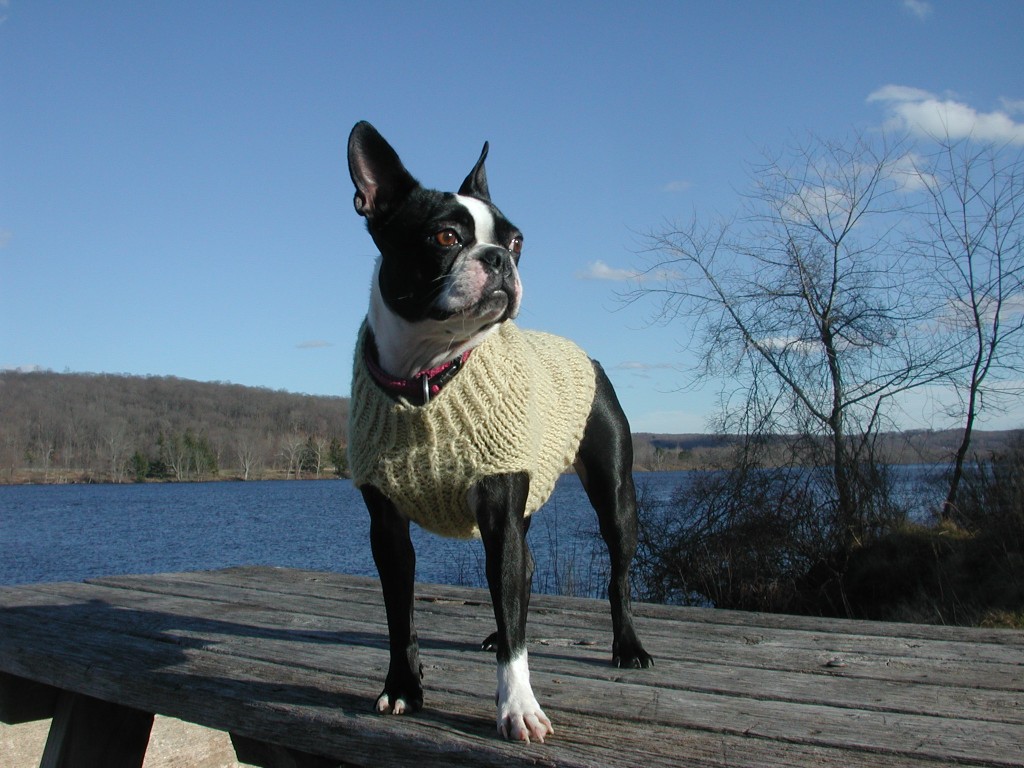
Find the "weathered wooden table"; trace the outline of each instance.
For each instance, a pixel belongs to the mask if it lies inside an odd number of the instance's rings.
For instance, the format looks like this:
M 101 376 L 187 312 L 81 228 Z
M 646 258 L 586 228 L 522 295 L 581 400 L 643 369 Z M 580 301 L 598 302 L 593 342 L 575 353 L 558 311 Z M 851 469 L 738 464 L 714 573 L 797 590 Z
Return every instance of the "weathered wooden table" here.
M 210 572 L 103 578 L 83 584 L 43 584 L 0 589 L 0 720 L 11 723 L 53 716 L 42 766 L 139 766 L 142 761 L 154 712 L 230 732 L 241 761 L 264 766 L 498 766 L 521 765 L 596 766 L 934 766 L 941 763 L 987 766 L 1024 766 L 1024 632 L 835 621 L 637 604 L 638 627 L 656 661 L 653 670 L 617 670 L 609 665 L 610 619 L 603 601 L 535 596 L 531 606 L 529 649 L 534 688 L 557 730 L 545 745 L 508 745 L 496 739 L 493 720 L 493 657 L 476 649 L 493 624 L 486 591 L 419 584 L 416 604 L 426 677 L 426 709 L 415 716 L 379 716 L 370 711 L 387 666 L 382 599 L 375 580 L 331 574 L 259 567 Z

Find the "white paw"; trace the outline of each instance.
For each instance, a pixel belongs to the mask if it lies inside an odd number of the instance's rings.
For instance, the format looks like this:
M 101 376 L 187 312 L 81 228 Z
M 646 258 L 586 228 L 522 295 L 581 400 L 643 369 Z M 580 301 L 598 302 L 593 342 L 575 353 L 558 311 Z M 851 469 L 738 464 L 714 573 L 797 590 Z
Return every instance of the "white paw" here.
M 533 706 L 524 711 L 514 711 L 503 715 L 499 712 L 497 723 L 499 733 L 505 740 L 543 743 L 546 736 L 553 734 L 552 724 L 535 701 Z
M 497 716 L 496 720 L 498 733 L 507 740 L 543 743 L 546 736 L 554 733 L 551 722 L 541 709 L 532 691 L 529 676 L 527 656 L 525 651 L 510 662 L 498 664 Z
M 389 713 L 397 715 L 405 714 L 407 707 L 405 700 L 397 697 L 392 706 L 388 694 L 384 693 L 377 699 L 376 706 L 377 713 Z

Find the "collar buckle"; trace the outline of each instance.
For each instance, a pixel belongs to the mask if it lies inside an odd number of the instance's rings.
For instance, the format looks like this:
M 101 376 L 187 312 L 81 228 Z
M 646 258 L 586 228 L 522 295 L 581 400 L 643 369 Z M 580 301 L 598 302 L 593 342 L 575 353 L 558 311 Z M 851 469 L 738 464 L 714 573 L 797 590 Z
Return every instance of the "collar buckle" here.
M 471 350 L 466 351 L 457 357 L 431 369 L 421 371 L 409 379 L 402 379 L 391 376 L 380 367 L 378 360 L 378 352 L 372 334 L 367 330 L 364 345 L 364 360 L 372 379 L 394 399 L 405 398 L 415 405 L 426 406 L 432 398 L 437 396 L 443 387 L 452 380 L 469 358 Z

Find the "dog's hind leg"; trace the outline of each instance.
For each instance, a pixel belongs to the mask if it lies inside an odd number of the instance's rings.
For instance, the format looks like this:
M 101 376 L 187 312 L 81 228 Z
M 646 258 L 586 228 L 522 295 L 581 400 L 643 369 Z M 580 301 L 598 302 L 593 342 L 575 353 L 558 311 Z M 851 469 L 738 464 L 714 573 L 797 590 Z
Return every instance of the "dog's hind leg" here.
M 529 489 L 529 476 L 524 472 L 487 477 L 475 484 L 469 492 L 469 502 L 475 513 L 486 553 L 486 570 L 497 627 L 497 729 L 503 737 L 510 740 L 543 742 L 545 737 L 554 732 L 550 721 L 541 709 L 533 693 L 529 675 L 525 634 L 530 587 L 528 574 L 533 568 L 524 536 L 525 526 L 524 512 Z
M 419 710 L 423 704 L 422 671 L 418 653 L 418 643 L 413 620 L 415 565 L 415 553 L 409 533 L 409 521 L 401 516 L 389 499 L 373 486 L 363 486 L 361 490 L 371 518 L 370 537 L 372 553 L 380 576 L 388 624 L 390 648 L 390 663 L 384 689 L 378 698 L 375 707 L 378 712 L 400 714 Z
M 609 595 L 613 625 L 613 663 L 620 667 L 645 668 L 653 665 L 653 658 L 645 651 L 634 629 L 630 604 L 630 566 L 636 550 L 637 538 L 637 521 L 635 489 L 632 474 L 633 453 L 629 425 L 612 386 L 600 365 L 595 362 L 596 390 L 594 402 L 577 458 L 576 467 L 588 496 L 598 515 L 600 530 L 609 552 L 611 564 Z

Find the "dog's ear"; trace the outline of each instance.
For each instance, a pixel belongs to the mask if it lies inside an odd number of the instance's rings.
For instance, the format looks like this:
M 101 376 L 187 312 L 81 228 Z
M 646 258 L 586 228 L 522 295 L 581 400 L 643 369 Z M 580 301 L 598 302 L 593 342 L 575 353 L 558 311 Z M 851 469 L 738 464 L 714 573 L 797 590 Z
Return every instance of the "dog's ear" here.
M 386 212 L 404 199 L 406 195 L 418 186 L 418 182 L 405 168 L 396 152 L 370 123 L 362 120 L 353 127 L 348 144 L 348 161 L 351 178 L 356 188 L 354 203 L 356 212 L 370 220 Z
M 484 163 L 488 153 L 489 145 L 485 142 L 478 160 L 472 170 L 463 182 L 459 190 L 459 194 L 470 196 L 486 201 L 490 202 L 490 198 L 485 168 Z

